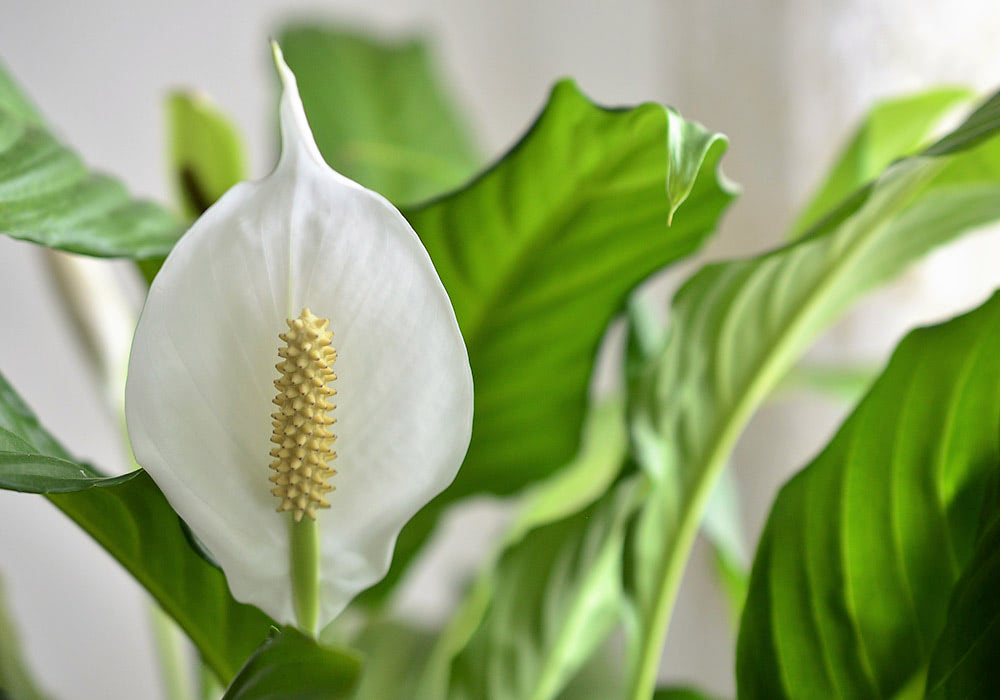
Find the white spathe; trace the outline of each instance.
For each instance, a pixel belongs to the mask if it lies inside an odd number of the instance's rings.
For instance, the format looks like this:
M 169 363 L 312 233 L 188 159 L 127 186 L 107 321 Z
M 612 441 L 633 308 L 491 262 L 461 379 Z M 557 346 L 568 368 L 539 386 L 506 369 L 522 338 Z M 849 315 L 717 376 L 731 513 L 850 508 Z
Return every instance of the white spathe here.
M 280 500 L 271 494 L 270 440 L 279 335 L 304 307 L 329 320 L 337 353 L 333 432 L 338 435 L 331 507 L 316 513 L 320 540 L 320 627 L 332 621 L 356 594 L 385 576 L 399 530 L 422 506 L 454 480 L 472 434 L 473 386 L 468 357 L 450 301 L 421 242 L 402 215 L 381 196 L 336 173 L 323 161 L 309 129 L 294 77 L 275 46 L 275 58 L 283 85 L 280 109 L 282 152 L 275 170 L 263 180 L 236 185 L 198 219 L 173 249 L 151 286 L 133 341 L 126 391 L 126 422 L 137 462 L 149 472 L 171 504 L 221 565 L 235 599 L 256 605 L 280 623 L 295 624 L 290 578 L 289 514 L 275 512 Z

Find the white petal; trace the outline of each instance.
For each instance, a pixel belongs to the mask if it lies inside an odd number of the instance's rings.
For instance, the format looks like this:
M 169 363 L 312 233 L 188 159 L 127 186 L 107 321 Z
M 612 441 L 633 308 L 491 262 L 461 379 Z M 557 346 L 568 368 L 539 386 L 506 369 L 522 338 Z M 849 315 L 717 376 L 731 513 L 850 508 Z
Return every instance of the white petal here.
M 473 394 L 468 358 L 450 302 L 424 248 L 406 220 L 385 199 L 330 170 L 314 144 L 291 72 L 276 54 L 284 89 L 281 105 L 282 155 L 274 172 L 261 181 L 236 185 L 200 218 L 176 245 L 151 287 L 134 338 L 126 395 L 128 429 L 137 461 L 150 473 L 175 509 L 217 558 L 237 599 L 257 605 L 281 623 L 294 623 L 289 576 L 288 514 L 274 512 L 279 500 L 270 494 L 269 451 L 279 332 L 306 307 L 331 321 L 336 351 L 336 458 L 330 509 L 318 511 L 321 554 L 321 626 L 333 619 L 353 596 L 385 575 L 398 531 L 422 506 L 453 480 L 470 440 Z

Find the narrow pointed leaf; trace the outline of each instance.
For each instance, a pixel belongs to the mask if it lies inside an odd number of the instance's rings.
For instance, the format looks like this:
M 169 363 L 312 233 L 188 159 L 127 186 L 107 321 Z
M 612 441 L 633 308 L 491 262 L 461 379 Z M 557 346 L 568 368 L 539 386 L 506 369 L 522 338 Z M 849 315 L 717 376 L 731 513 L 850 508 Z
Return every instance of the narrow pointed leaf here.
M 992 138 L 1000 129 L 1000 98 L 993 98 L 943 141 L 948 148 L 937 147 L 892 165 L 877 181 L 857 192 L 796 243 L 755 258 L 713 264 L 702 269 L 684 285 L 672 301 L 670 337 L 661 355 L 654 386 L 655 400 L 646 402 L 647 445 L 636 443 L 646 470 L 658 484 L 642 515 L 636 538 L 635 590 L 642 626 L 632 696 L 644 698 L 654 679 L 666 626 L 683 567 L 708 498 L 736 440 L 751 415 L 818 333 L 859 295 L 902 271 L 908 264 L 938 245 L 1000 218 L 1000 139 Z
M 41 121 L 36 111 L 8 74 L 0 66 L 0 232 L 16 238 L 72 252 L 103 257 L 124 257 L 143 260 L 165 255 L 182 231 L 181 222 L 166 210 L 152 203 L 132 198 L 121 183 L 111 177 L 90 170 L 73 151 L 62 144 Z
M 934 129 L 949 112 L 972 98 L 972 93 L 966 89 L 954 87 L 940 87 L 911 95 L 891 98 L 878 103 L 867 113 L 839 155 L 823 181 L 798 215 L 790 233 L 790 238 L 797 238 L 854 191 L 874 179 L 896 159 L 913 154 L 926 144 Z
M 330 700 L 351 698 L 360 676 L 361 662 L 355 655 L 341 650 L 326 647 L 293 629 L 287 629 L 274 635 L 259 648 L 240 671 L 224 695 L 223 700 Z
M 428 46 L 423 40 L 382 41 L 338 28 L 294 25 L 278 33 L 287 62 L 298 77 L 302 97 L 316 141 L 325 159 L 337 171 L 399 204 L 413 203 L 456 187 L 473 174 L 481 161 L 461 116 L 441 83 Z
M 141 470 L 118 477 L 105 477 L 89 466 L 73 460 L 43 428 L 5 380 L 0 376 L 0 467 L 0 488 L 44 494 L 116 558 L 180 625 L 196 645 L 203 659 L 224 682 L 229 680 L 266 635 L 272 621 L 254 607 L 237 603 L 230 594 L 223 574 L 192 549 L 181 522 L 150 478 Z
M 949 599 L 963 569 L 973 558 L 986 489 L 1000 476 L 1000 364 L 1000 296 L 995 296 L 979 309 L 945 324 L 911 333 L 897 349 L 888 367 L 824 451 L 780 491 L 760 542 L 740 634 L 737 668 L 740 698 L 825 697 L 886 698 L 922 682 L 935 642 L 944 627 Z

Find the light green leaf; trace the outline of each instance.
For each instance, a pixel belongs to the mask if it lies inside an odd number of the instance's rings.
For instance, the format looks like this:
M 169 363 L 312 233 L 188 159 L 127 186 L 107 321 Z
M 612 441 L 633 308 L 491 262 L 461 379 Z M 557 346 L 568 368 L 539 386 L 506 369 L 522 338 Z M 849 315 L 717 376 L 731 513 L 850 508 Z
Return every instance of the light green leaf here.
M 45 700 L 49 696 L 42 691 L 30 670 L 24 658 L 14 620 L 8 611 L 2 585 L 0 585 L 0 698 L 9 698 L 13 700 Z
M 497 552 L 484 562 L 479 575 L 435 643 L 421 681 L 421 698 L 444 697 L 451 682 L 452 665 L 456 657 L 463 652 L 483 622 L 492 603 L 498 579 L 498 563 L 503 558 L 522 556 L 513 553 L 535 529 L 578 514 L 604 495 L 621 469 L 626 454 L 626 441 L 623 400 L 605 399 L 593 405 L 588 415 L 579 454 L 572 462 L 555 474 L 531 488 L 522 497 L 513 522 L 505 535 Z M 532 578 L 523 584 L 527 587 L 535 586 L 542 575 L 542 569 L 535 571 L 520 570 L 520 574 Z M 579 588 L 567 592 L 565 604 L 575 595 L 588 593 L 589 589 Z M 519 585 L 508 575 L 507 588 Z M 527 658 L 533 668 L 539 663 L 534 657 Z M 545 649 L 542 641 L 534 641 L 532 646 Z M 551 656 L 557 664 L 561 657 Z
M 791 229 L 790 238 L 797 238 L 857 189 L 874 179 L 896 159 L 913 154 L 926 144 L 933 131 L 947 114 L 974 96 L 969 90 L 953 87 L 940 87 L 911 95 L 891 98 L 875 104 L 864 118 L 841 152 L 825 179 L 802 209 Z
M 657 485 L 641 515 L 636 535 L 635 593 L 641 624 L 631 695 L 636 700 L 650 696 L 667 625 L 683 569 L 708 498 L 736 440 L 751 415 L 817 334 L 860 294 L 899 273 L 908 263 L 959 234 L 1000 218 L 1000 139 L 986 140 L 1000 129 L 1000 98 L 995 98 L 943 142 L 948 148 L 935 147 L 931 152 L 942 154 L 911 157 L 890 167 L 877 181 L 858 192 L 798 242 L 762 256 L 706 266 L 683 286 L 672 302 L 670 337 L 660 357 L 651 407 L 647 422 L 658 439 L 654 449 L 640 449 L 644 468 Z
M 451 502 L 477 492 L 512 493 L 550 475 L 574 456 L 579 440 L 593 360 L 607 326 L 623 306 L 629 292 L 652 273 L 697 249 L 712 231 L 734 194 L 716 171 L 727 140 L 693 125 L 677 126 L 683 119 L 670 109 L 652 103 L 624 111 L 595 107 L 570 81 L 558 84 L 540 118 L 516 147 L 469 186 L 427 206 L 405 212 L 427 248 L 452 301 L 469 352 L 476 390 L 475 418 L 470 450 L 454 484 L 412 520 L 400 535 L 390 575 L 374 595 L 390 586 L 426 537 L 441 510 Z M 685 201 L 670 198 L 666 183 L 672 179 L 674 192 L 689 192 Z M 678 132 L 688 139 L 680 143 L 669 139 Z M 667 218 L 679 207 L 670 227 Z
M 1000 647 L 1000 559 L 1000 496 L 994 483 L 993 498 L 987 498 L 984 507 L 984 523 L 973 555 L 953 590 L 944 627 L 934 647 L 926 680 L 926 697 L 930 699 L 971 700 L 993 698 L 1000 683 L 1000 666 L 997 662 L 997 651 Z
M 224 682 L 229 680 L 266 635 L 272 621 L 257 609 L 234 601 L 222 573 L 196 553 L 186 536 L 180 520 L 150 478 L 140 470 L 118 477 L 105 477 L 91 467 L 73 460 L 44 429 L 0 374 L 0 462 L 0 488 L 43 494 L 94 538 L 154 596 L 165 612 L 174 618 L 196 645 L 205 661 Z
M 184 214 L 192 219 L 198 217 L 229 188 L 249 178 L 244 147 L 241 136 L 232 121 L 204 94 L 176 91 L 169 96 L 167 103 L 169 146 L 168 150 L 170 179 Z
M 592 507 L 555 523 L 537 528 L 503 554 L 494 574 L 494 589 L 487 613 L 464 650 L 454 659 L 447 698 L 543 700 L 556 697 L 576 672 L 601 645 L 620 619 L 623 600 L 622 565 L 625 526 L 637 503 L 636 478 L 621 482 Z
M 741 698 L 849 697 L 858 699 L 891 697 L 921 682 L 935 642 L 945 623 L 948 601 L 959 575 L 972 557 L 986 489 L 1000 476 L 1000 363 L 1000 295 L 977 310 L 943 325 L 914 331 L 901 343 L 885 372 L 822 453 L 779 492 L 758 548 L 738 646 L 738 681 Z
M 806 390 L 816 392 L 853 406 L 865 394 L 879 371 L 875 366 L 846 364 L 842 365 L 807 363 L 802 363 L 792 368 L 776 390 L 776 394 L 798 390 Z
M 232 186 L 249 178 L 244 145 L 236 125 L 204 94 L 176 90 L 167 99 L 168 159 L 169 177 L 182 213 L 189 219 L 197 218 Z M 152 281 L 165 259 L 165 255 L 140 261 L 138 267 L 148 284 Z
M 416 686 L 432 645 L 432 639 L 429 633 L 399 623 L 377 621 L 364 629 L 360 635 L 352 641 L 352 646 L 364 659 L 361 678 L 353 697 L 357 700 L 412 700 Z
M 352 653 L 327 647 L 291 628 L 286 628 L 282 632 L 273 634 L 253 655 L 237 675 L 222 700 L 338 700 L 352 697 L 361 672 L 361 660 Z
M 456 187 L 472 175 L 482 162 L 452 101 L 442 87 L 427 44 L 421 40 L 409 39 L 397 42 L 383 42 L 337 28 L 310 26 L 291 26 L 278 34 L 286 61 L 296 75 L 307 116 L 322 154 L 333 168 L 399 204 L 410 204 Z
M 5 71 L 0 66 L 0 232 L 16 238 L 67 251 L 102 257 L 125 257 L 140 260 L 164 256 L 182 231 L 181 222 L 159 206 L 132 198 L 116 179 L 89 170 L 75 153 L 61 144 L 41 121 L 37 112 Z

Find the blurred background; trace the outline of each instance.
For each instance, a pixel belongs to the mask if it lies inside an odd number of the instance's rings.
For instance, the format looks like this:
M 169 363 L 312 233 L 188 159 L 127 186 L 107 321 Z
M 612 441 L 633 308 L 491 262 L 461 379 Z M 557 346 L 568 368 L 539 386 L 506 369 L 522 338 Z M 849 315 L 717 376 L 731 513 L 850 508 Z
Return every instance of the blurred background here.
M 990 0 L 908 2 L 904 0 L 783 0 L 678 2 L 667 0 L 469 2 L 461 0 L 335 0 L 307 5 L 277 1 L 136 3 L 128 1 L 0 0 L 0 58 L 60 133 L 89 163 L 118 175 L 139 194 L 170 202 L 165 165 L 164 97 L 169 88 L 184 86 L 206 91 L 239 124 L 249 148 L 253 176 L 263 176 L 274 164 L 274 82 L 266 38 L 290 20 L 319 18 L 392 37 L 417 33 L 431 39 L 437 59 L 485 152 L 497 155 L 529 125 L 556 77 L 572 75 L 592 98 L 607 105 L 662 101 L 732 139 L 723 168 L 744 190 L 706 256 L 719 257 L 759 250 L 777 244 L 791 217 L 863 112 L 874 100 L 944 83 L 966 85 L 985 91 L 1000 84 L 1000 6 Z M 0 574 L 32 666 L 54 696 L 65 698 L 157 698 L 159 691 L 145 595 L 104 551 L 40 497 L 0 492 Z M 0 367 L 49 428 L 75 452 L 113 471 L 125 469 L 118 424 L 105 417 L 100 385 L 89 370 L 51 285 L 40 249 L 0 237 Z M 970 237 L 925 261 L 897 284 L 869 298 L 818 345 L 813 357 L 847 357 L 876 366 L 907 328 L 969 308 L 999 284 L 1000 241 L 991 234 Z M 832 400 L 790 394 L 765 406 L 741 441 L 733 462 L 740 488 L 746 541 L 751 552 L 777 487 L 827 439 L 847 407 Z M 704 548 L 695 549 L 663 658 L 662 677 L 697 683 L 721 694 L 733 693 L 733 636 Z M 428 559 L 420 563 L 398 605 L 401 613 L 431 624 L 441 619 L 503 515 L 483 501 L 449 517 Z

